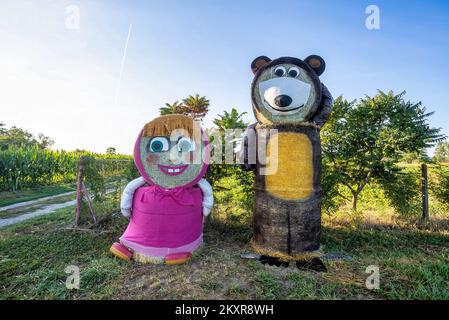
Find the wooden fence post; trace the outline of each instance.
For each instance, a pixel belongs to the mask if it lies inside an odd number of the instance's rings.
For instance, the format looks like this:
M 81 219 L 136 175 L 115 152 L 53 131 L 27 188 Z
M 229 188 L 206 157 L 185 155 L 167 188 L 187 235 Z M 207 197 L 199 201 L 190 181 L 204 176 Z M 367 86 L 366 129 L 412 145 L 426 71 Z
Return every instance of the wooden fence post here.
M 424 221 L 428 221 L 429 217 L 429 213 L 428 194 L 428 173 L 427 166 L 424 162 L 421 166 L 422 182 L 422 217 Z
M 83 195 L 83 159 L 84 161 L 83 156 L 80 156 L 78 163 L 77 182 L 76 206 L 76 217 L 75 222 L 76 226 L 78 226 L 80 222 L 81 210 Z

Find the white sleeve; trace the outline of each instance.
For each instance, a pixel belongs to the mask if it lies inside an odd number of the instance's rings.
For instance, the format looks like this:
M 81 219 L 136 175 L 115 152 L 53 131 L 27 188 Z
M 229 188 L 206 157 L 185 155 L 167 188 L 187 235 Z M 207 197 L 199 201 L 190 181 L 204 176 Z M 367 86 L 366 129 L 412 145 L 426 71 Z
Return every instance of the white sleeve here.
M 144 179 L 142 177 L 138 177 L 140 178 L 135 179 L 128 183 L 124 190 L 121 198 L 121 202 L 120 206 L 123 216 L 128 217 L 131 215 L 131 211 L 133 199 L 134 192 L 140 187 L 144 185 L 146 183 Z
M 198 185 L 201 189 L 203 194 L 203 203 L 202 201 L 203 209 L 203 213 L 204 217 L 209 215 L 214 203 L 213 192 L 211 185 L 205 179 L 201 179 L 198 183 Z

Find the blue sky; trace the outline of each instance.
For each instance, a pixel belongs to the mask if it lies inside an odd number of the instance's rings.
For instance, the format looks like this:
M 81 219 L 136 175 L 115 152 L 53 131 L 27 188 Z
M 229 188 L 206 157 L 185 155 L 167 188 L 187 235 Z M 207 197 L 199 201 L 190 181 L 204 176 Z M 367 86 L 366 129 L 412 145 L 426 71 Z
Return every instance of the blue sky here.
M 56 148 L 72 149 L 81 148 L 102 152 L 112 145 L 121 152 L 130 153 L 136 136 L 143 124 L 157 116 L 159 107 L 194 93 L 205 95 L 211 100 L 211 109 L 203 124 L 210 126 L 215 115 L 233 107 L 247 112 L 246 121 L 255 121 L 251 111 L 250 88 L 252 77 L 250 63 L 256 56 L 265 55 L 270 57 L 289 56 L 304 58 L 311 54 L 319 54 L 327 61 L 327 69 L 321 78 L 335 97 L 341 95 L 350 100 L 373 94 L 378 90 L 407 91 L 406 99 L 422 101 L 429 111 L 435 111 L 430 124 L 442 128 L 449 136 L 449 108 L 446 104 L 449 87 L 449 3 L 445 1 L 255 1 L 184 0 L 172 1 L 42 1 L 2 0 L 0 7 L 0 121 L 25 128 L 35 133 L 42 132 L 56 140 Z M 366 7 L 372 3 L 380 8 L 380 30 L 369 30 L 365 27 Z M 67 8 L 75 4 L 79 10 L 79 30 L 66 28 Z M 132 26 L 121 82 L 119 78 L 123 54 L 130 24 Z

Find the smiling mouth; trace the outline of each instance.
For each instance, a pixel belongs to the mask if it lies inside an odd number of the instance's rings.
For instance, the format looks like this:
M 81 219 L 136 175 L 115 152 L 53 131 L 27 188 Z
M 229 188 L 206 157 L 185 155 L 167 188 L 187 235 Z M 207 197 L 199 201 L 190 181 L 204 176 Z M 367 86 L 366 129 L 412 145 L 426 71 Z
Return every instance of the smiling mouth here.
M 296 110 L 300 109 L 304 107 L 304 104 L 303 104 L 300 106 L 295 108 L 289 109 L 279 109 L 275 107 L 271 106 L 271 104 L 270 104 L 265 100 L 266 103 L 273 109 L 280 112 L 287 112 Z
M 186 169 L 187 169 L 188 165 L 176 166 L 168 166 L 158 165 L 160 171 L 167 175 L 174 176 L 182 174 Z

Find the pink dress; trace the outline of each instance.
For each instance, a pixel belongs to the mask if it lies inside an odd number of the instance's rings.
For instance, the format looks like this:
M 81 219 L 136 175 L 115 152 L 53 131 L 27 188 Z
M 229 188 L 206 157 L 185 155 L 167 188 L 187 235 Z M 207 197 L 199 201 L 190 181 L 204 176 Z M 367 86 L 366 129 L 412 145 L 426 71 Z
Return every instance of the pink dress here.
M 171 189 L 165 189 L 155 185 L 139 187 L 134 194 L 132 214 L 129 225 L 120 239 L 121 243 L 134 251 L 147 256 L 160 257 L 164 257 L 169 254 L 181 252 L 191 252 L 197 249 L 202 243 L 203 216 L 202 211 L 202 200 L 203 196 L 200 188 L 196 186 L 190 187 L 182 187 Z

